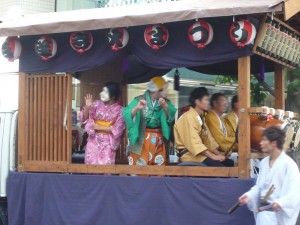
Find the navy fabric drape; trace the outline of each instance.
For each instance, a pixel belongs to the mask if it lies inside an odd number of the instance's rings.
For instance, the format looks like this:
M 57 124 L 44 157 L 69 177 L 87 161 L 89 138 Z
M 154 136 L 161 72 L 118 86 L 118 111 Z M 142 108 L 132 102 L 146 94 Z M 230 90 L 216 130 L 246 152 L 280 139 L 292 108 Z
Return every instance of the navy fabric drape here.
M 223 17 L 219 18 L 209 18 L 205 20 L 212 25 L 214 32 L 214 37 L 211 43 L 203 49 L 198 49 L 189 42 L 187 33 L 189 26 L 196 21 L 183 21 L 164 24 L 169 29 L 169 39 L 167 44 L 159 50 L 152 50 L 146 43 L 144 39 L 144 31 L 147 26 L 128 27 L 130 37 L 128 45 L 119 52 L 112 51 L 104 39 L 108 29 L 92 31 L 94 39 L 94 43 L 91 49 L 84 54 L 79 54 L 72 49 L 69 43 L 69 39 L 70 33 L 55 34 L 51 35 L 57 42 L 58 48 L 57 55 L 48 61 L 44 61 L 39 58 L 34 51 L 34 44 L 40 36 L 25 36 L 20 38 L 23 46 L 23 53 L 20 59 L 20 71 L 24 72 L 41 73 L 66 72 L 76 72 L 88 70 L 102 65 L 123 54 L 133 54 L 137 61 L 149 68 L 169 70 L 173 68 L 184 67 L 194 67 L 228 61 L 244 56 L 252 55 L 251 46 L 247 46 L 243 48 L 239 48 L 230 40 L 229 33 L 229 29 L 232 22 L 232 17 Z M 258 22 L 250 17 L 249 19 L 258 27 Z
M 57 54 L 52 58 L 47 61 L 44 61 L 35 53 L 34 48 L 35 42 L 42 36 L 25 36 L 21 37 L 21 42 L 23 47 L 23 51 L 19 61 L 19 69 L 21 72 L 36 73 L 44 73 L 67 72 L 75 72 L 88 70 L 103 65 L 124 53 L 124 51 L 116 52 L 111 50 L 111 49 L 105 42 L 105 37 L 107 30 L 99 30 L 95 31 L 92 31 L 93 39 L 93 45 L 90 50 L 83 54 L 80 54 L 73 50 L 69 42 L 69 37 L 71 33 L 67 33 L 53 34 L 49 36 L 56 40 L 57 44 Z
M 168 69 L 179 67 L 192 67 L 217 63 L 232 60 L 244 56 L 252 55 L 251 46 L 247 46 L 244 48 L 239 48 L 230 40 L 229 31 L 230 26 L 232 23 L 232 17 L 225 17 L 223 18 L 219 18 L 205 19 L 213 26 L 214 34 L 213 41 L 203 49 L 199 49 L 190 43 L 187 32 L 189 26 L 196 21 L 185 21 L 166 24 L 169 30 L 170 36 L 167 45 L 159 50 L 152 50 L 145 42 L 143 36 L 144 29 L 140 27 L 133 27 L 134 38 L 132 48 L 132 52 L 141 63 L 151 68 Z
M 129 177 L 121 176 L 58 174 L 36 173 L 13 173 L 9 175 L 7 184 L 8 192 L 9 225 L 100 225 L 104 224 L 115 225 L 181 225 L 185 224 L 192 225 L 255 225 L 253 214 L 245 207 L 241 207 L 230 216 L 227 211 L 240 195 L 254 185 L 254 179 L 218 178 L 159 177 Z

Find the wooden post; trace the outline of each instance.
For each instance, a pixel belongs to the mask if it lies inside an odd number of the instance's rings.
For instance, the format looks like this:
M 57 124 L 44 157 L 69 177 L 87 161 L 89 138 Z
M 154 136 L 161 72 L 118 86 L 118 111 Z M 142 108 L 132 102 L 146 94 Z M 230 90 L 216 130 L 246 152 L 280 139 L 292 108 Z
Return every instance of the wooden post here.
M 239 158 L 238 169 L 240 178 L 246 178 L 250 177 L 250 156 L 251 152 L 250 141 L 250 118 L 248 114 L 248 109 L 250 106 L 250 56 L 246 56 L 238 59 L 238 83 L 239 91 L 238 95 L 239 107 L 239 118 L 238 133 L 239 131 L 238 138 L 238 150 Z
M 67 78 L 67 89 L 68 95 L 67 93 L 68 98 L 66 100 L 68 105 L 67 118 L 67 161 L 70 165 L 72 162 L 72 90 L 72 73 L 68 73 L 66 74 Z
M 26 91 L 27 90 L 26 83 L 26 77 L 25 73 L 20 72 L 19 75 L 19 91 L 18 116 L 18 172 L 22 172 L 24 167 L 23 163 L 25 159 L 26 156 L 24 154 L 26 146 L 27 148 L 27 144 L 26 133 L 27 135 L 26 126 L 26 112 L 27 114 L 26 106 L 27 108 L 26 99 L 27 96 Z
M 283 66 L 276 64 L 275 65 L 274 72 L 275 88 L 274 93 L 275 91 L 275 109 L 280 109 L 285 110 L 285 90 L 284 75 Z

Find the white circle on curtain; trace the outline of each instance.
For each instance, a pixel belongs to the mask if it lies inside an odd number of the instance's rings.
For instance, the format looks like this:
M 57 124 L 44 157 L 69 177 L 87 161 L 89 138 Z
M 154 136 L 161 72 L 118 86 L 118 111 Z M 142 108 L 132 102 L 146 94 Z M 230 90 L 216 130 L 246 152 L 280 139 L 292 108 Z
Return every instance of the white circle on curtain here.
M 233 42 L 239 47 L 243 47 L 246 45 L 253 44 L 256 36 L 256 28 L 250 21 L 242 19 L 232 23 L 232 24 L 230 28 L 230 37 Z
M 49 36 L 48 35 L 44 35 L 46 36 L 43 36 L 36 41 L 34 48 L 37 55 L 41 57 L 41 59 L 46 61 L 55 56 L 57 52 L 57 44 L 55 40 Z
M 120 50 L 126 46 L 129 40 L 129 34 L 126 28 L 112 28 L 107 34 L 106 36 L 108 44 L 109 44 L 113 51 L 118 51 Z
M 93 43 L 93 37 L 91 33 L 92 32 L 87 31 L 84 31 L 80 32 L 75 32 L 71 33 L 70 38 L 70 44 L 73 49 L 77 52 L 81 54 L 86 52 L 87 51 L 92 47 Z
M 161 24 L 157 24 L 155 25 L 150 25 L 145 29 L 144 33 L 144 37 L 145 41 L 152 49 L 157 50 L 158 50 L 166 45 L 168 41 L 169 37 L 169 33 L 167 27 Z
M 210 24 L 203 20 L 200 20 L 191 25 L 188 30 L 188 37 L 191 43 L 199 48 L 203 48 L 207 45 L 211 43 L 212 39 L 213 39 L 214 33 L 212 26 Z

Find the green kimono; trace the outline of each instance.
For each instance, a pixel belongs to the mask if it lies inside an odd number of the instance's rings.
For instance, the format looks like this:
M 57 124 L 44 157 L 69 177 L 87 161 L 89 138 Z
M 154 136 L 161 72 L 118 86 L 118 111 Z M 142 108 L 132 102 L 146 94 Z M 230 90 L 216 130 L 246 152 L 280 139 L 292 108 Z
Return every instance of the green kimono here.
M 159 105 L 158 100 L 156 100 L 154 106 L 153 106 L 149 91 L 146 91 L 144 95 L 139 96 L 133 99 L 133 100 L 123 111 L 123 115 L 128 131 L 129 144 L 128 145 L 127 151 L 140 155 L 143 146 L 144 140 L 144 136 L 146 127 L 149 128 L 161 128 L 163 136 L 167 140 L 169 140 L 171 129 L 171 125 L 174 119 L 175 114 L 177 109 L 174 106 L 169 100 L 165 98 L 168 105 L 168 116 L 164 109 Z M 140 100 L 147 100 L 147 106 L 143 109 L 137 112 L 134 118 L 132 118 L 132 109 L 135 108 Z

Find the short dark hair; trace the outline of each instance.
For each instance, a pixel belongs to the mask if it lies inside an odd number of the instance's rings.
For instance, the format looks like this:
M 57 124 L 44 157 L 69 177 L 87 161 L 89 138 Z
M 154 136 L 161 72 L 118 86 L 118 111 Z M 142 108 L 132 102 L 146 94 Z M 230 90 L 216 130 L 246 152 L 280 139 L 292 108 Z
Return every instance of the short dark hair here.
M 120 91 L 119 84 L 115 82 L 109 82 L 105 83 L 104 87 L 107 87 L 111 99 L 114 98 L 112 99 L 118 100 L 120 95 Z
M 276 141 L 277 145 L 277 149 L 278 148 L 282 150 L 285 139 L 285 133 L 280 127 L 276 126 L 268 126 L 263 132 L 263 136 L 267 138 L 270 142 Z
M 196 99 L 202 100 L 204 96 L 209 96 L 208 90 L 204 87 L 197 87 L 199 88 L 195 88 L 190 94 L 189 98 L 189 102 L 194 109 L 196 105 L 195 101 L 198 100 Z
M 235 108 L 234 107 L 234 104 L 238 102 L 238 95 L 236 95 L 232 97 L 231 104 L 231 109 Z
M 213 107 L 213 102 L 218 100 L 220 98 L 218 97 L 224 96 L 222 97 L 227 97 L 222 93 L 216 93 L 214 94 L 213 94 L 210 100 L 210 106 Z

